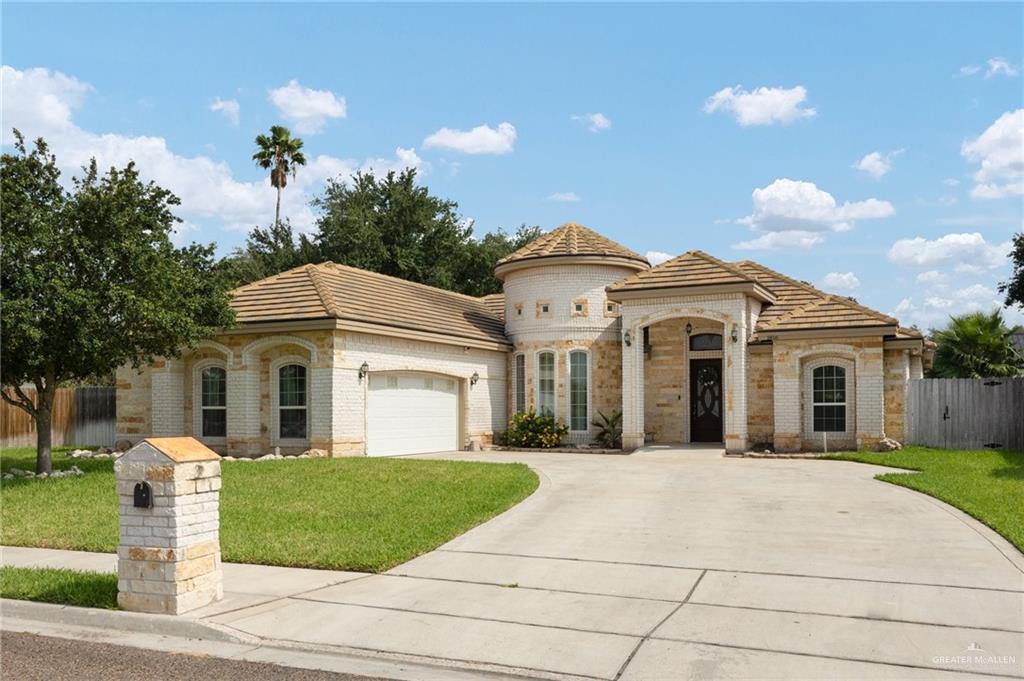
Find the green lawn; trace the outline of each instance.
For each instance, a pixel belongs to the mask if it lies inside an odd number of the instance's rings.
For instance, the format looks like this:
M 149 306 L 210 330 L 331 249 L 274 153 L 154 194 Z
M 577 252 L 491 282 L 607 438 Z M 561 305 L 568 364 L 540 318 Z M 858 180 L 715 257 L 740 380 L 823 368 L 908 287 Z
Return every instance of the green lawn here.
M 538 477 L 523 464 L 387 459 L 344 458 L 257 462 L 222 462 L 221 525 L 222 554 L 225 561 L 374 572 L 386 570 L 440 545 L 516 504 L 537 489 Z M 54 468 L 66 468 L 74 464 L 86 472 L 83 476 L 42 480 L 5 480 L 1 482 L 0 541 L 7 545 L 115 552 L 118 540 L 117 504 L 112 461 L 72 460 L 64 456 L 65 447 L 54 455 Z M 34 449 L 8 449 L 0 452 L 0 469 L 18 468 L 34 470 Z
M 888 453 L 853 452 L 841 453 L 829 458 L 841 459 L 908 469 L 917 472 L 880 474 L 877 479 L 910 488 L 937 498 L 959 508 L 995 530 L 1024 552 L 1024 452 L 990 450 L 970 451 L 908 446 L 901 450 Z
M 85 607 L 116 609 L 118 589 L 116 574 L 107 574 L 52 568 L 25 568 L 2 566 L 0 570 L 0 597 L 13 599 L 37 601 Z

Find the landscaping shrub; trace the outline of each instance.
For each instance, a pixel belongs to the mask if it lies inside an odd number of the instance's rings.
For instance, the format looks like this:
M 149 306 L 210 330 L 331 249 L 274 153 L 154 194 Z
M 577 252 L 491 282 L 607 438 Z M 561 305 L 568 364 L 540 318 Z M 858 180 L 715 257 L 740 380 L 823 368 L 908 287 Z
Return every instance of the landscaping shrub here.
M 615 411 L 609 417 L 599 411 L 597 418 L 593 420 L 592 424 L 598 428 L 595 438 L 595 442 L 602 447 L 610 449 L 617 449 L 621 448 L 622 427 L 622 415 L 620 411 Z
M 540 448 L 550 448 L 557 447 L 568 432 L 568 427 L 557 423 L 551 415 L 539 415 L 531 411 L 514 415 L 505 434 L 505 440 L 508 446 L 515 447 Z

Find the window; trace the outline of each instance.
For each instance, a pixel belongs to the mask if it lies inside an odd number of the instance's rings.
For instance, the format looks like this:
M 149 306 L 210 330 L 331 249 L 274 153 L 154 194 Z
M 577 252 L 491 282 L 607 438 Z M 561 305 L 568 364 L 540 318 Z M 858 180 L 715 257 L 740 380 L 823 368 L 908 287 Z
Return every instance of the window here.
M 541 304 L 541 312 L 543 313 L 547 313 L 551 310 L 549 310 L 549 305 L 547 304 Z
M 842 367 L 831 365 L 816 367 L 812 374 L 813 410 L 813 432 L 846 432 L 846 370 Z
M 723 340 L 721 334 L 702 333 L 690 336 L 689 349 L 692 351 L 719 351 L 723 349 Z
M 525 355 L 520 354 L 515 356 L 515 409 L 516 413 L 523 413 L 526 409 L 526 400 L 525 387 L 526 383 L 525 368 Z
M 605 316 L 618 316 L 618 304 L 614 302 L 610 301 L 606 301 L 605 308 Z
M 555 356 L 553 352 L 541 352 L 538 356 L 538 388 L 537 405 L 539 414 L 553 416 L 555 415 Z
M 305 367 L 297 364 L 290 364 L 281 367 L 278 374 L 279 380 L 278 390 L 279 424 L 279 438 L 284 439 L 307 439 L 307 371 Z
M 573 300 L 572 307 L 572 316 L 576 317 L 580 316 L 584 317 L 589 315 L 589 301 L 584 298 Z
M 584 311 L 584 307 L 583 303 L 577 302 L 575 303 L 574 304 L 574 311 L 578 313 L 582 313 Z
M 588 413 L 588 357 L 585 351 L 574 351 L 569 354 L 570 366 L 570 429 L 574 431 L 587 431 L 589 426 Z
M 203 438 L 222 438 L 226 436 L 226 372 L 224 368 L 218 367 L 209 367 L 201 371 L 201 432 Z

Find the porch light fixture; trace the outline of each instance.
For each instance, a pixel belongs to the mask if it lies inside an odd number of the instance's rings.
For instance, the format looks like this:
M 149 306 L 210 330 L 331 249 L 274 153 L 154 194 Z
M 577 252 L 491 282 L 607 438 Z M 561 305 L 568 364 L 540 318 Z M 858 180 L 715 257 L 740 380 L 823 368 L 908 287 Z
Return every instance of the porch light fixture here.
M 471 386 L 475 386 L 479 380 L 479 373 L 475 371 L 474 372 L 470 378 L 470 384 Z
M 629 331 L 625 331 L 623 335 L 623 340 L 624 344 L 628 347 L 631 346 L 632 339 L 631 334 Z
M 739 336 L 737 326 L 734 324 L 732 327 L 730 338 L 734 343 L 738 342 Z
M 369 370 L 369 365 L 365 360 L 359 368 L 358 373 L 358 377 L 360 381 L 365 378 Z
M 685 327 L 685 331 L 687 335 L 687 336 L 691 335 L 693 328 L 692 324 L 688 322 Z

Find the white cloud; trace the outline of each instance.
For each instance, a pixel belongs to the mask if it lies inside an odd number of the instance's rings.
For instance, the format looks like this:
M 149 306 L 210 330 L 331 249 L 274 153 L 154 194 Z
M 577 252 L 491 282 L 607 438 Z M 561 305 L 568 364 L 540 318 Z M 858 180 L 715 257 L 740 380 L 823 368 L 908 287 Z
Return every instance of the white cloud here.
M 902 239 L 895 242 L 888 252 L 889 260 L 900 265 L 932 267 L 951 264 L 961 263 L 979 267 L 996 268 L 1005 264 L 1010 250 L 1010 242 L 999 244 L 989 244 L 980 233 L 952 233 L 933 240 L 918 237 L 911 239 Z
M 972 175 L 976 184 L 970 192 L 973 198 L 990 199 L 1024 195 L 1024 108 L 1014 111 L 1005 113 L 975 139 L 964 142 L 961 148 L 961 155 L 970 162 L 980 163 L 980 168 Z
M 502 122 L 496 128 L 492 128 L 487 125 L 480 125 L 468 131 L 462 131 L 445 127 L 428 136 L 423 143 L 424 148 L 436 148 L 452 150 L 468 154 L 490 154 L 501 155 L 511 153 L 514 149 L 514 144 L 517 138 L 516 128 L 511 123 Z
M 665 252 L 653 251 L 654 250 L 645 252 L 645 256 L 652 266 L 657 265 L 672 259 L 676 256 Z
M 932 269 L 921 273 L 916 276 L 915 281 L 917 283 L 932 286 L 940 286 L 945 284 L 948 280 L 948 275 L 937 270 Z
M 943 185 L 951 188 L 959 186 L 960 182 L 958 179 L 952 178 L 947 178 L 942 181 Z
M 578 202 L 582 199 L 574 192 L 556 192 L 551 194 L 547 198 L 547 200 L 557 202 Z
M 723 88 L 710 97 L 704 105 L 704 111 L 709 114 L 720 110 L 732 113 L 741 126 L 766 125 L 777 123 L 788 124 L 800 119 L 811 118 L 817 114 L 815 108 L 801 108 L 807 97 L 807 90 L 802 85 L 787 89 L 783 88 L 760 87 L 752 91 L 743 90 L 741 86 Z
M 972 76 L 976 74 L 981 71 L 982 67 L 975 65 L 967 65 L 960 67 L 958 75 L 962 77 L 967 77 Z
M 134 160 L 144 180 L 151 180 L 175 193 L 183 201 L 177 212 L 189 222 L 178 227 L 175 239 L 197 232 L 196 225 L 213 220 L 228 229 L 247 230 L 258 224 L 268 224 L 274 213 L 275 194 L 267 178 L 252 182 L 236 181 L 229 164 L 204 156 L 185 156 L 174 153 L 162 136 L 129 136 L 111 132 L 97 133 L 79 128 L 72 119 L 72 110 L 81 106 L 90 86 L 66 75 L 41 68 L 21 71 L 4 65 L 0 70 L 0 82 L 4 95 L 0 100 L 0 117 L 4 122 L 3 143 L 11 144 L 10 128 L 17 127 L 30 139 L 41 136 L 48 141 L 64 173 L 75 173 L 94 156 L 101 167 L 120 166 Z M 397 148 L 395 159 L 368 159 L 363 162 L 326 156 L 313 157 L 299 172 L 282 196 L 282 212 L 299 231 L 310 230 L 316 218 L 309 205 L 312 188 L 330 177 L 347 177 L 359 169 L 379 171 L 384 169 L 420 165 L 421 161 L 413 149 Z
M 754 229 L 771 233 L 738 247 L 749 248 L 779 248 L 788 246 L 806 248 L 821 242 L 823 238 L 813 233 L 830 231 L 839 232 L 852 229 L 857 220 L 884 218 L 893 214 L 894 208 L 889 202 L 872 198 L 862 201 L 838 204 L 831 194 L 818 188 L 814 183 L 780 178 L 764 188 L 754 188 L 752 195 L 754 213 L 736 221 Z
M 1004 58 L 1000 57 L 994 57 L 987 61 L 988 68 L 986 69 L 985 78 L 990 78 L 996 75 L 1004 75 L 1010 77 L 1018 75 L 1019 69 L 1017 66 L 1012 64 Z
M 595 133 L 612 128 L 612 123 L 610 119 L 600 112 L 596 112 L 583 115 L 574 115 L 570 117 L 570 120 L 586 125 L 589 131 Z
M 826 290 L 835 290 L 852 291 L 856 289 L 860 286 L 860 281 L 853 272 L 847 272 L 843 273 L 837 272 L 830 272 L 824 276 L 821 282 L 821 287 Z
M 877 180 L 890 172 L 892 168 L 892 159 L 896 156 L 903 153 L 905 150 L 901 148 L 883 155 L 880 151 L 874 151 L 866 155 L 852 166 L 855 168 L 867 174 Z
M 771 232 L 755 239 L 734 244 L 732 248 L 743 250 L 756 250 L 809 249 L 825 240 L 820 233 L 798 230 L 788 230 Z
M 210 110 L 215 112 L 220 111 L 232 124 L 237 127 L 240 121 L 240 106 L 238 101 L 234 99 L 223 100 L 218 96 L 210 105 Z
M 926 288 L 917 295 L 902 299 L 893 312 L 904 325 L 915 325 L 923 329 L 944 327 L 950 317 L 976 311 L 989 311 L 1002 307 L 1003 301 L 995 289 L 979 282 L 956 289 L 950 290 L 945 285 L 930 289 Z M 1003 308 L 1004 315 L 1009 323 L 1016 324 L 1024 315 L 1019 310 L 1011 308 Z
M 329 119 L 345 118 L 347 114 L 347 106 L 346 99 L 328 90 L 316 90 L 303 86 L 293 78 L 286 85 L 268 91 L 269 99 L 284 119 L 294 125 L 296 132 L 304 134 L 313 134 L 321 132 Z

